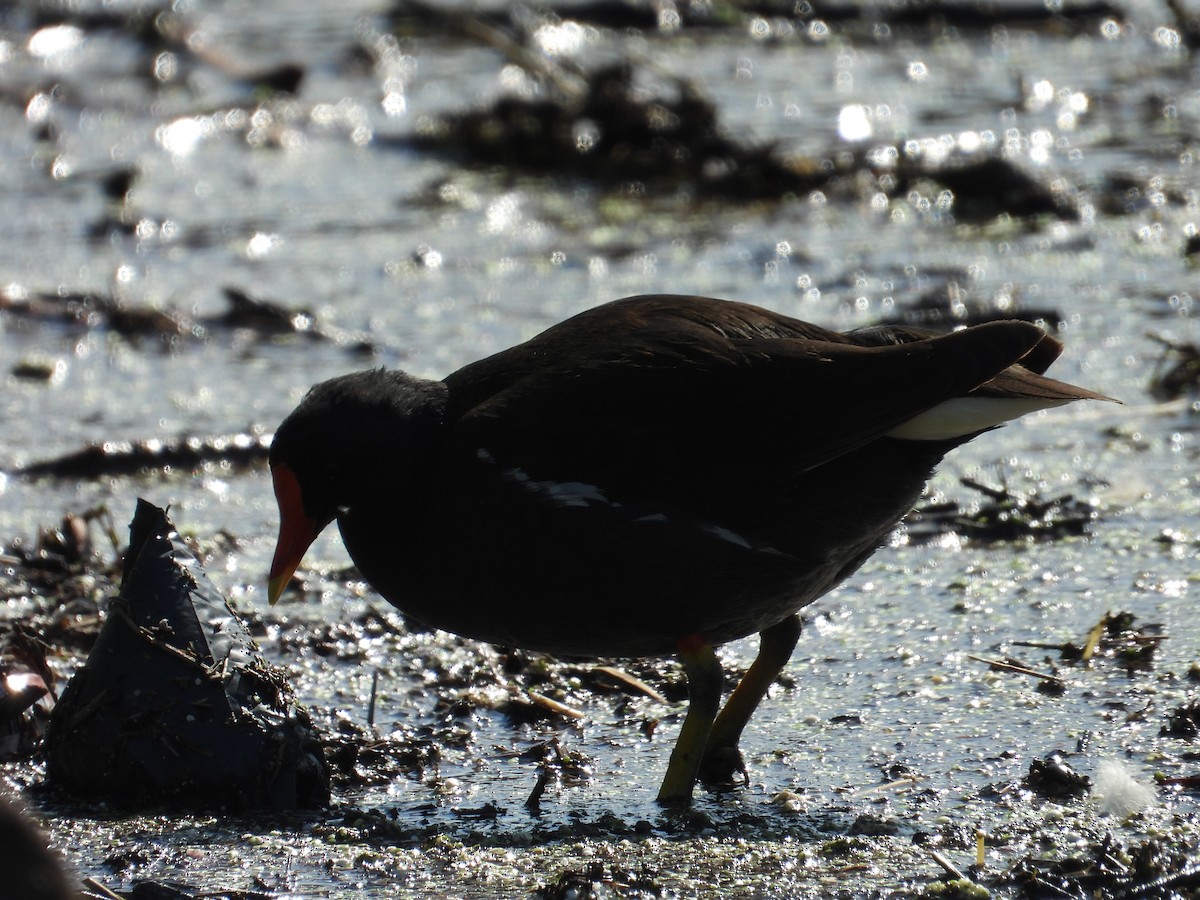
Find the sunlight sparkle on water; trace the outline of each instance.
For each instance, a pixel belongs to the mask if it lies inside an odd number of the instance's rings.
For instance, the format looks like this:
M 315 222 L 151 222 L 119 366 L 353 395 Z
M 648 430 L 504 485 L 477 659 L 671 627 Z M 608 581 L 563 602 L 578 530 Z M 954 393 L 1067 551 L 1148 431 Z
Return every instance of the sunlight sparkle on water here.
M 578 22 L 566 21 L 561 23 L 543 25 L 534 32 L 534 40 L 537 45 L 546 55 L 554 57 L 575 55 L 583 49 L 590 39 L 596 36 Z
M 837 126 L 837 132 L 842 139 L 848 141 L 860 141 L 871 137 L 873 129 L 870 119 L 870 112 L 867 107 L 857 104 L 844 106 L 839 112 Z
M 29 39 L 27 45 L 28 52 L 33 56 L 45 59 L 49 57 L 66 54 L 76 49 L 83 43 L 84 33 L 79 27 L 63 24 L 46 27 L 34 33 Z
M 156 129 L 155 136 L 156 140 L 163 149 L 175 156 L 185 156 L 191 153 L 200 142 L 216 130 L 208 117 L 184 117 L 173 121 Z
M 280 235 L 258 232 L 248 240 L 245 252 L 248 258 L 259 259 L 266 256 L 279 246 L 282 242 Z

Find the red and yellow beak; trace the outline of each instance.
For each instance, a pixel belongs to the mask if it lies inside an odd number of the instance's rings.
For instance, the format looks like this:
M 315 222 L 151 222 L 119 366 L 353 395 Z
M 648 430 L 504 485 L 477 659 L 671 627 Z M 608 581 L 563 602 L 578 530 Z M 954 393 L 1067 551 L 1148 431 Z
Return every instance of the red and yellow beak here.
M 268 598 L 271 605 L 276 603 L 302 560 L 307 550 L 319 534 L 323 523 L 319 523 L 305 512 L 299 481 L 291 468 L 284 464 L 278 464 L 272 468 L 273 485 L 280 513 L 280 528 L 268 582 Z

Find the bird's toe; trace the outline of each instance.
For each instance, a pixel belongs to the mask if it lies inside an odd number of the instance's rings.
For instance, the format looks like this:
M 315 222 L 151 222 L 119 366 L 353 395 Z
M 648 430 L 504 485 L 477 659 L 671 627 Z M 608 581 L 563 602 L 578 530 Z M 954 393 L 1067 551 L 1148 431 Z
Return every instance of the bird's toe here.
M 748 784 L 748 772 L 743 757 L 737 746 L 718 746 L 708 748 L 703 756 L 698 775 L 700 781 L 709 786 L 734 786 L 738 784 Z

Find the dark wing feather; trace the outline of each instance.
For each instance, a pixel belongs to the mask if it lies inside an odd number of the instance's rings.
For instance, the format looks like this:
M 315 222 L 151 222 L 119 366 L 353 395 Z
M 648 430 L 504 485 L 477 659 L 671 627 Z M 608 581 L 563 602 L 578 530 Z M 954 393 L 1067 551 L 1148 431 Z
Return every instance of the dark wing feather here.
M 682 357 L 722 351 L 722 339 L 801 338 L 838 342 L 846 340 L 844 335 L 746 304 L 701 297 L 670 295 L 647 295 L 621 299 L 587 310 L 559 323 L 526 342 L 466 366 L 444 379 L 453 391 L 451 420 L 529 377 L 536 377 L 574 365 L 580 367 L 644 362 L 648 355 L 663 354 L 662 364 Z
M 690 298 L 654 297 L 620 301 L 572 318 L 526 343 L 449 376 L 452 441 L 465 455 L 485 449 L 490 459 L 519 468 L 531 478 L 588 483 L 681 503 L 701 492 L 711 495 L 751 490 L 757 472 L 781 473 L 784 483 L 760 487 L 786 491 L 786 481 L 875 440 L 905 420 L 950 398 L 965 395 L 998 375 L 1040 343 L 1043 331 L 1022 322 L 994 323 L 931 339 L 861 344 L 854 339 L 747 305 Z M 711 472 L 743 472 L 744 484 L 712 484 Z

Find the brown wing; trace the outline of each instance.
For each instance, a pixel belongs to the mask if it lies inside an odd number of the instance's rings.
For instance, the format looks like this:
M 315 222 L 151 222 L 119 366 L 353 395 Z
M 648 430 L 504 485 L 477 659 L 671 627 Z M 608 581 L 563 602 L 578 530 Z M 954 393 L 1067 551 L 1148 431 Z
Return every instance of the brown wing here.
M 620 301 L 580 314 L 517 347 L 449 376 L 453 440 L 467 453 L 484 449 L 492 460 L 511 460 L 531 477 L 604 486 L 620 480 L 636 493 L 656 492 L 680 499 L 710 490 L 713 472 L 768 472 L 797 476 L 886 434 L 891 428 L 947 399 L 963 396 L 991 381 L 1043 342 L 1042 330 L 1022 321 L 992 323 L 934 338 L 857 343 L 855 335 L 843 335 L 747 305 L 700 298 L 657 296 Z

